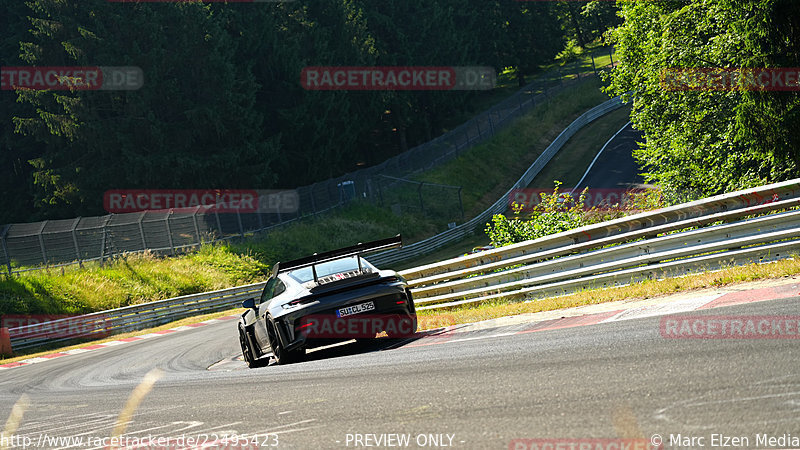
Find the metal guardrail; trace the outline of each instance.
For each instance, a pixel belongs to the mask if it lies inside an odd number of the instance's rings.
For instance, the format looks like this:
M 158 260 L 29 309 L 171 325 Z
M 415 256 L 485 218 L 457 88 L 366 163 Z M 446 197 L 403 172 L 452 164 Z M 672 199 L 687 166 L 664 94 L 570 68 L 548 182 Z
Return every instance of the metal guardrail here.
M 9 329 L 13 350 L 21 350 L 48 344 L 71 341 L 76 339 L 101 338 L 113 333 L 127 332 L 160 325 L 194 315 L 211 313 L 225 310 L 236 306 L 246 299 L 260 296 L 264 282 L 209 292 L 194 294 L 94 313 Z
M 419 310 L 447 308 L 472 303 L 501 299 L 519 300 L 566 294 L 586 289 L 622 285 L 645 279 L 673 276 L 732 265 L 781 259 L 800 251 L 800 211 L 779 212 L 800 205 L 800 179 L 796 179 L 630 216 L 475 254 L 401 271 L 401 275 L 408 278 Z

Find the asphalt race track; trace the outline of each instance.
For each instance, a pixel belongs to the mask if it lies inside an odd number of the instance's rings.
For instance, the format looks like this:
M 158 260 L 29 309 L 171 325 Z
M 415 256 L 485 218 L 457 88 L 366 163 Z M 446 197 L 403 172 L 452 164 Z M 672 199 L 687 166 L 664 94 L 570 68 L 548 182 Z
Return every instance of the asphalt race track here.
M 621 188 L 627 188 L 645 182 L 639 173 L 640 170 L 632 155 L 632 151 L 638 147 L 637 142 L 643 142 L 644 138 L 640 131 L 633 129 L 631 124 L 627 124 L 614 138 L 595 161 L 588 173 L 575 191 L 579 191 L 587 186 L 594 189 Z
M 374 344 L 353 343 L 311 353 L 305 363 L 247 369 L 240 360 L 234 320 L 154 339 L 144 340 L 0 372 L 0 418 L 3 422 L 22 393 L 31 400 L 15 436 L 31 438 L 29 446 L 56 447 L 52 437 L 108 437 L 131 392 L 150 369 L 161 368 L 164 373 L 141 403 L 126 430 L 129 437 L 193 438 L 210 442 L 225 435 L 258 435 L 263 448 L 342 448 L 378 444 L 364 435 L 409 434 L 409 447 L 508 448 L 514 438 L 649 438 L 656 433 L 669 440 L 669 434 L 706 437 L 705 447 L 710 447 L 710 435 L 748 436 L 752 448 L 756 434 L 800 435 L 800 372 L 796 369 L 800 353 L 797 339 L 741 339 L 729 340 L 663 339 L 659 332 L 659 316 L 559 330 L 524 333 L 527 324 L 473 332 L 450 342 L 434 337 Z M 701 311 L 692 314 L 785 315 L 798 312 L 795 297 Z

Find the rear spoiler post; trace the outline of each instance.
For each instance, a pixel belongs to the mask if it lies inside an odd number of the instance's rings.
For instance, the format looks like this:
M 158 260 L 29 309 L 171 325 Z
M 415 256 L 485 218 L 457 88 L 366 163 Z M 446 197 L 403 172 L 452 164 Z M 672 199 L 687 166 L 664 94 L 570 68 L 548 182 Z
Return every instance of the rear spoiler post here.
M 315 283 L 318 283 L 318 276 L 316 270 L 315 265 L 312 264 L 311 266 L 313 277 Z M 315 253 L 314 255 L 316 256 L 317 254 Z

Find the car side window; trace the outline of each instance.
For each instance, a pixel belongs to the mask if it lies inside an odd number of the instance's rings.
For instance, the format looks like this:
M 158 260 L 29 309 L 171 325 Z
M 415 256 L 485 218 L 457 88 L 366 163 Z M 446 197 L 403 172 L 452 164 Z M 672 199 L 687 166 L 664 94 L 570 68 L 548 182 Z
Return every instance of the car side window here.
M 274 278 L 268 281 L 262 293 L 260 302 L 263 303 L 279 295 L 284 292 L 285 292 L 286 288 L 285 284 L 281 280 Z
M 284 283 L 280 280 L 277 280 L 277 282 L 275 285 L 273 293 L 271 298 L 273 298 L 281 294 L 286 291 L 286 287 Z
M 270 278 L 266 284 L 261 296 L 260 302 L 263 303 L 269 300 L 273 297 L 273 293 L 275 289 L 276 284 L 279 280 L 276 278 Z

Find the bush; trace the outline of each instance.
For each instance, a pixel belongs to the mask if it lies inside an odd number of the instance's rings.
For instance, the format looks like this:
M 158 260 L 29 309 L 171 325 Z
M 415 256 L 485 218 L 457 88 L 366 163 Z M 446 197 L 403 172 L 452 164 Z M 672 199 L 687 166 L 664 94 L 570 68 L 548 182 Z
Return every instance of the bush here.
M 557 180 L 552 194 L 540 193 L 541 201 L 534 208 L 528 220 L 524 220 L 518 217 L 524 206 L 517 203 L 513 203 L 514 218 L 510 219 L 501 214 L 493 215 L 491 223 L 487 224 L 486 232 L 494 246 L 498 247 L 524 241 L 530 240 L 580 227 L 587 224 L 587 212 L 585 208 L 585 189 L 576 201 L 569 193 L 559 193 L 561 183 Z
M 518 217 L 525 206 L 517 203 L 511 205 L 515 216 L 511 219 L 501 214 L 494 215 L 485 230 L 493 246 L 498 247 L 535 239 L 584 226 L 609 220 L 644 211 L 656 209 L 664 206 L 661 190 L 651 189 L 643 191 L 630 191 L 625 195 L 622 203 L 610 205 L 603 209 L 586 207 L 586 195 L 588 188 L 583 190 L 577 199 L 567 192 L 560 192 L 561 181 L 556 181 L 552 194 L 540 193 L 541 201 L 533 209 L 527 218 Z

